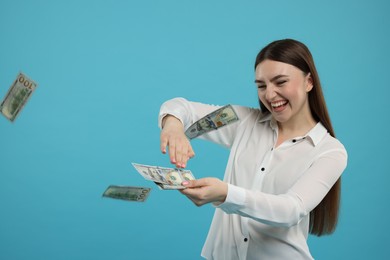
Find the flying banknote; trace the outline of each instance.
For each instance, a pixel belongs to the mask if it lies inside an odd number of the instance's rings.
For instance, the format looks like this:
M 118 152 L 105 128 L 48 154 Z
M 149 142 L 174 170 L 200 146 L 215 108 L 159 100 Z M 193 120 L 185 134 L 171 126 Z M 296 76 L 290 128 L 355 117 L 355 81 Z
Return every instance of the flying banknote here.
M 194 123 L 185 131 L 185 135 L 190 139 L 197 137 L 205 133 L 219 128 L 235 122 L 239 120 L 238 116 L 231 105 L 226 105 L 216 110 L 200 119 Z
M 34 91 L 38 85 L 34 81 L 29 78 L 24 74 L 20 72 L 12 85 L 8 91 L 4 99 L 0 105 L 0 111 L 9 121 L 13 122 L 27 102 L 31 95 Z

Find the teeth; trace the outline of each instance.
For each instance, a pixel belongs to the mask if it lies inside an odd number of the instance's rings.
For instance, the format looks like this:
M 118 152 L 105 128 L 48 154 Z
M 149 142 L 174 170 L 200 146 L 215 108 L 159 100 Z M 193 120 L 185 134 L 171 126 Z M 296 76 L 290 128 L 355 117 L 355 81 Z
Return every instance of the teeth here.
M 286 101 L 278 101 L 280 102 L 271 103 L 271 106 L 274 107 L 278 107 L 286 104 L 288 102 Z

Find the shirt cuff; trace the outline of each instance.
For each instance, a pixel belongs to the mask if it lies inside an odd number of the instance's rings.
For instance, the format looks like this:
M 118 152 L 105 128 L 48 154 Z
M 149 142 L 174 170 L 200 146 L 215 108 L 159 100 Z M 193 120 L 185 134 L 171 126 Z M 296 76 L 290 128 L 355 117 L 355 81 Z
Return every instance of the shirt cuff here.
M 229 184 L 228 185 L 228 191 L 227 196 L 225 202 L 221 203 L 222 204 L 216 205 L 214 203 L 214 206 L 223 210 L 224 212 L 229 213 L 235 213 L 244 206 L 246 198 L 246 193 L 245 189 L 240 187 Z
M 174 99 L 164 102 L 160 108 L 160 110 L 158 118 L 158 125 L 161 130 L 162 126 L 162 121 L 165 116 L 170 115 L 174 116 L 182 122 L 183 126 L 185 126 L 187 118 L 187 113 L 184 108 L 186 100 L 182 98 L 174 98 Z
M 183 125 L 184 126 L 183 120 L 176 114 L 178 113 L 163 113 L 159 115 L 158 120 L 158 126 L 161 130 L 162 128 L 162 122 L 165 116 L 170 115 L 176 117 Z

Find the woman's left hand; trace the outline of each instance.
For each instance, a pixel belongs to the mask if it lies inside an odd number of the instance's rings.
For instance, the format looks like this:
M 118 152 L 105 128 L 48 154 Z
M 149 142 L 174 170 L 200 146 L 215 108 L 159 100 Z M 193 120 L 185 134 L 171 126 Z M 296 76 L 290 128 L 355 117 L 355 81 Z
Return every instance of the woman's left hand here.
M 188 197 L 195 205 L 200 206 L 209 203 L 215 203 L 220 204 L 224 202 L 226 198 L 228 189 L 228 184 L 216 178 L 202 178 L 202 179 L 187 181 L 185 181 L 181 184 L 187 188 L 179 191 Z

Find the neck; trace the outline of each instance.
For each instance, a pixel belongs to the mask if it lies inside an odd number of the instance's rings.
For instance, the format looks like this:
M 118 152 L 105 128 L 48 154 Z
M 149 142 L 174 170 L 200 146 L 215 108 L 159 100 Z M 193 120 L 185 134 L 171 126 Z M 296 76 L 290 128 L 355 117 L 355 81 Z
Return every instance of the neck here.
M 287 138 L 292 138 L 298 136 L 302 136 L 304 135 L 312 129 L 317 123 L 311 115 L 298 119 L 294 120 L 290 120 L 286 122 L 278 122 L 279 135 L 285 136 Z

